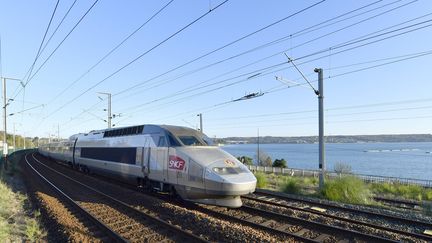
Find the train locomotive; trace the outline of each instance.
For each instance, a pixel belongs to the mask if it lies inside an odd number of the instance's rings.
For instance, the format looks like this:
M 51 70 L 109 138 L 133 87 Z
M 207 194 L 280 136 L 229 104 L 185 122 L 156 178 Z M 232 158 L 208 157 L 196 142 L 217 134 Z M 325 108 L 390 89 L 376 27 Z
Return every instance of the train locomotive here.
M 38 150 L 40 154 L 69 164 L 74 167 L 84 171 L 105 174 L 132 181 L 142 187 L 178 195 L 183 199 L 195 202 L 230 207 L 240 207 L 242 204 L 240 196 L 254 192 L 256 185 L 256 178 L 246 167 L 234 157 L 216 146 L 211 146 L 211 142 L 203 133 L 187 127 L 164 125 L 141 125 L 127 127 L 94 131 L 73 135 L 65 141 L 41 145 Z

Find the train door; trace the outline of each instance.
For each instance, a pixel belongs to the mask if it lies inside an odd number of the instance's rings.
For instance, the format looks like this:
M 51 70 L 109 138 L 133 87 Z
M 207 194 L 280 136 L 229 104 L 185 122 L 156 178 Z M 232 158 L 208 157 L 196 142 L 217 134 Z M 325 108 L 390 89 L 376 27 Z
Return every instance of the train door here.
M 139 166 L 142 174 L 141 177 L 145 177 L 148 176 L 148 160 L 146 160 L 147 154 L 145 150 L 147 149 L 143 147 L 138 147 L 136 151 L 136 157 L 135 162 L 136 160 L 136 165 Z
M 155 180 L 163 182 L 167 182 L 167 173 L 168 153 L 168 149 L 166 148 L 153 147 L 151 150 L 149 158 L 149 178 Z
M 142 166 L 142 170 L 144 177 L 148 176 L 150 172 L 149 161 L 150 163 L 150 155 L 151 151 L 150 147 L 144 147 L 142 152 L 143 154 L 143 160 L 141 166 Z

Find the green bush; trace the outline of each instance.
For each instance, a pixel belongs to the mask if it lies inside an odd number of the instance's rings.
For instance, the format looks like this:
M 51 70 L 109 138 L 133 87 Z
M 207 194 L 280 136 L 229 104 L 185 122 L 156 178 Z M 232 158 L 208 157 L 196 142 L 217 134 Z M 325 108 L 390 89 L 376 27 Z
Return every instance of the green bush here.
M 432 189 L 425 189 L 424 196 L 424 200 L 428 200 L 431 201 L 432 199 Z
M 292 178 L 288 178 L 281 186 L 281 191 L 286 192 L 284 193 L 297 194 L 301 194 L 301 186 L 299 180 Z
M 267 178 L 265 174 L 261 172 L 257 172 L 256 171 L 255 176 L 257 180 L 257 188 L 263 188 L 267 187 L 267 182 L 268 184 Z
M 305 177 L 303 182 L 305 186 L 309 186 L 313 187 L 314 186 L 318 186 L 319 182 L 319 179 L 316 177 Z
M 330 200 L 348 203 L 357 204 L 367 204 L 370 202 L 371 194 L 369 189 L 363 181 L 355 177 L 350 176 L 346 176 L 338 179 L 331 180 L 327 180 L 324 186 L 320 193 L 325 198 Z
M 273 165 L 271 166 L 276 167 L 287 168 L 287 163 L 285 159 L 276 159 L 273 163 Z
M 396 189 L 394 185 L 390 183 L 372 183 L 370 186 L 371 190 L 376 194 L 394 194 L 396 193 Z
M 375 194 L 380 195 L 388 195 L 392 196 L 407 199 L 420 200 L 432 200 L 432 189 L 426 189 L 418 185 L 404 185 L 397 183 L 371 183 L 371 189 Z
M 254 165 L 253 160 L 253 159 L 247 156 L 240 156 L 242 157 L 238 157 L 236 158 L 244 164 L 247 165 Z

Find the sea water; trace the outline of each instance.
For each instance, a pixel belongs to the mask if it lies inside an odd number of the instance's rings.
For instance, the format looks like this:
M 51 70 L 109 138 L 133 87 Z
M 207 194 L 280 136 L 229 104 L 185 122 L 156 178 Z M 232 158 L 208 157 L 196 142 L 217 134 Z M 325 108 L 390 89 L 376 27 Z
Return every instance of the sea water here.
M 334 164 L 339 163 L 350 165 L 353 173 L 372 175 L 397 177 L 432 180 L 432 142 L 414 142 L 412 143 L 348 143 L 326 144 L 325 150 L 326 166 L 328 171 L 334 171 Z M 318 169 L 318 144 L 259 144 L 260 151 L 269 155 L 273 160 L 282 158 L 286 160 L 289 168 L 304 169 Z M 247 156 L 253 158 L 256 162 L 257 144 L 233 144 L 222 146 L 221 148 L 237 157 L 240 156 Z

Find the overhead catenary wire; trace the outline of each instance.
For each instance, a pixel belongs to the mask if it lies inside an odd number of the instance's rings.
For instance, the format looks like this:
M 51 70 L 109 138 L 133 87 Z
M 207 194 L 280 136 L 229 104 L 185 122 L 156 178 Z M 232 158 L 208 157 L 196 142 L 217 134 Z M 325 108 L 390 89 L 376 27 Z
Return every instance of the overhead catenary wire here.
M 363 6 L 340 15 L 324 21 L 320 23 L 314 25 L 302 30 L 295 33 L 293 34 L 299 34 L 303 31 L 311 29 L 311 28 L 316 27 L 342 17 L 358 11 L 364 9 L 380 2 L 382 2 L 382 0 L 379 0 Z M 193 59 L 193 60 L 179 66 L 162 74 L 147 81 L 150 81 L 156 78 L 164 75 L 182 67 L 194 61 L 194 60 L 199 58 L 200 57 Z M 363 12 L 362 14 L 369 12 L 368 10 L 367 12 Z M 235 57 L 231 57 L 227 59 L 231 59 Z M 241 54 L 240 55 L 246 54 L 246 52 Z M 387 5 L 387 4 L 383 6 L 382 7 L 388 6 Z M 261 48 L 260 46 L 259 48 L 255 48 L 257 49 Z
M 409 120 L 424 119 L 428 119 L 432 118 L 432 116 L 428 115 L 424 115 L 422 116 L 415 116 L 399 117 L 377 118 L 366 119 L 350 120 L 331 121 L 327 120 L 326 123 L 327 124 L 348 123 L 365 122 L 388 121 L 401 120 Z M 268 124 L 264 127 L 277 127 L 286 126 L 284 127 L 296 126 L 311 125 L 316 124 L 315 122 L 311 122 L 309 123 L 305 122 L 299 123 L 289 123 L 283 122 L 285 123 L 277 124 Z M 218 129 L 237 128 L 249 128 L 247 127 L 253 128 L 257 126 L 258 125 L 251 125 L 243 124 L 241 125 L 226 126 L 216 127 L 217 126 L 211 128 L 213 129 Z
M 38 73 L 45 65 L 48 61 L 53 55 L 60 47 L 82 21 L 94 7 L 98 2 L 100 0 L 95 0 L 93 3 L 87 10 L 84 14 L 78 21 L 74 26 L 63 39 L 57 46 L 50 54 L 45 60 L 38 68 L 34 74 L 29 78 L 23 86 L 27 86 L 29 83 Z M 20 89 L 17 94 L 14 97 L 18 96 L 22 89 Z
M 363 9 L 379 2 L 378 0 L 377 2 L 372 3 L 338 16 L 309 27 L 273 41 L 267 43 L 221 60 L 187 72 L 180 74 L 173 78 L 168 79 L 157 83 L 150 87 L 147 87 L 146 90 L 152 89 L 179 79 L 211 67 L 244 55 L 278 43 L 283 41 L 287 39 L 287 37 L 294 38 L 302 35 L 303 31 L 310 30 L 307 33 L 318 30 L 321 28 L 310 29 L 316 27 L 335 19 L 345 16 L 350 13 Z M 361 23 L 371 19 L 377 17 L 395 10 L 408 5 L 416 1 L 415 0 L 408 3 L 386 11 L 384 12 L 355 23 L 355 24 L 350 25 L 314 39 L 292 48 L 290 50 L 320 39 L 327 36 Z M 119 92 L 114 94 L 114 96 L 122 94 L 130 90 L 134 90 L 138 88 L 142 88 L 142 84 L 143 85 L 160 77 L 172 72 L 193 62 L 200 59 L 200 57 L 194 59 L 168 71 L 142 82 L 138 85 L 133 86 L 125 89 Z M 344 19 L 344 20 L 364 14 L 385 7 L 389 6 L 402 0 L 398 0 L 373 9 L 372 9 Z M 282 51 L 272 55 L 270 57 L 256 61 L 251 64 L 257 63 L 285 52 L 286 51 Z M 335 23 L 332 23 L 325 26 L 329 26 Z M 208 53 L 202 56 L 204 56 L 212 53 Z M 337 21 L 336 23 L 341 21 Z M 136 94 L 140 92 L 136 92 Z
M 69 14 L 72 9 L 75 5 L 77 1 L 78 0 L 74 0 L 74 1 L 63 16 L 62 18 L 50 36 L 47 41 L 44 45 L 39 55 L 41 55 L 48 45 L 54 36 L 57 32 L 60 27 L 63 23 L 66 18 Z
M 302 43 L 296 46 L 284 51 L 276 53 L 261 59 L 257 60 L 225 73 L 217 76 L 212 79 L 209 79 L 199 83 L 200 84 L 204 84 L 219 77 L 235 72 L 263 61 L 276 56 L 285 52 L 304 45 L 313 41 L 315 41 L 327 36 L 356 25 L 370 19 L 377 17 L 394 10 L 398 9 L 416 1 L 412 1 L 408 3 L 401 6 L 396 7 L 368 18 L 349 25 L 332 32 L 325 34 L 313 39 Z M 174 78 L 169 79 L 165 81 L 154 85 L 150 87 L 147 87 L 147 91 L 154 88 L 173 81 L 191 74 L 227 60 L 231 58 L 228 58 L 221 61 L 216 62 L 194 70 L 183 74 Z M 178 92 L 161 97 L 151 102 L 151 103 L 162 100 L 166 98 L 170 98 L 179 94 L 187 92 L 192 91 L 197 88 L 196 84 L 192 85 L 192 86 L 185 88 Z M 126 97 L 130 98 L 135 94 L 141 93 L 139 91 Z M 239 57 L 238 56 L 231 56 L 233 57 Z M 241 56 L 244 52 L 240 54 Z M 117 92 L 114 96 L 118 94 Z M 395 2 L 399 2 L 399 0 Z
M 335 107 L 325 109 L 326 112 L 330 112 L 334 111 L 345 110 L 361 109 L 368 108 L 391 106 L 420 103 L 432 102 L 432 98 L 427 98 L 423 99 L 402 100 L 386 102 L 374 103 L 355 105 Z M 265 117 L 294 115 L 308 113 L 315 113 L 318 111 L 315 109 L 311 110 L 300 110 L 288 112 L 269 113 L 239 116 L 231 116 L 227 117 L 213 118 L 212 121 L 225 120 L 232 120 L 258 118 Z
M 229 0 L 226 0 L 221 3 L 209 11 L 200 16 L 180 29 L 163 40 L 157 44 L 136 57 L 113 72 L 95 84 L 83 91 L 77 96 L 65 103 L 55 110 L 48 115 L 47 118 L 51 116 L 68 105 L 75 101 L 82 96 L 90 91 L 104 82 L 117 74 L 143 57 L 166 42 L 171 39 L 175 36 L 191 26 L 221 6 L 225 4 Z
M 340 15 L 327 20 L 291 34 L 291 36 L 294 35 L 300 35 L 303 31 L 310 30 L 308 31 L 313 31 L 312 27 L 317 27 L 323 24 L 331 22 L 331 21 L 345 16 L 351 13 L 353 13 L 375 4 L 382 1 L 377 1 L 370 4 L 361 7 Z M 358 16 L 384 7 L 390 6 L 390 5 L 400 1 L 401 0 L 398 0 L 370 10 L 360 13 L 354 16 Z M 373 17 L 376 17 L 389 12 L 397 9 L 401 7 L 408 6 L 405 4 L 397 7 L 376 15 L 374 16 Z M 251 49 L 250 50 L 228 58 L 222 61 L 228 60 L 247 53 L 247 52 L 252 51 L 255 49 Z M 174 70 L 173 69 L 166 72 L 151 79 L 146 81 L 147 82 L 157 78 Z M 158 99 L 147 103 L 153 103 L 156 101 L 161 100 L 161 98 Z M 207 67 L 211 65 L 220 63 L 221 61 L 205 66 Z M 266 44 L 256 48 L 257 50 L 258 49 L 265 46 Z M 195 70 L 190 72 L 188 73 L 192 73 L 200 70 Z M 155 86 L 159 86 L 159 84 L 157 84 L 158 85 L 156 85 L 150 88 L 156 87 Z M 413 1 L 412 1 L 407 4 L 412 4 Z M 343 19 L 345 20 L 350 18 L 352 17 L 350 17 Z M 243 68 L 250 65 L 246 65 L 242 67 Z M 186 92 L 187 88 L 182 90 Z M 165 96 L 168 97 L 172 97 L 172 95 L 168 95 L 170 96 Z M 364 20 L 360 21 L 358 22 L 364 22 Z M 176 69 L 180 68 L 180 66 L 178 66 Z M 319 28 L 315 28 L 316 31 Z M 252 63 L 258 63 L 259 61 Z M 207 81 L 201 83 L 203 83 L 209 81 L 208 79 Z M 195 88 L 196 86 L 197 85 L 192 86 Z M 372 17 L 371 17 L 367 19 L 371 19 Z M 236 71 L 240 69 L 239 67 Z M 218 76 L 222 76 L 224 75 L 220 75 Z M 178 94 L 180 93 L 176 93 L 176 95 Z M 330 24 L 326 25 L 329 26 Z M 354 25 L 349 25 L 352 26 Z M 116 95 L 115 93 L 114 96 Z
M 333 53 L 333 55 L 334 55 L 334 54 Z
M 322 3 L 327 0 L 322 0 L 320 1 L 315 3 L 311 5 L 285 17 L 265 26 L 259 29 L 241 37 L 226 44 L 202 55 L 191 60 L 185 63 L 167 71 L 149 80 L 139 84 L 135 85 L 116 93 L 116 94 L 113 95 L 118 95 L 124 93 L 128 91 L 136 88 L 151 80 L 153 80 L 157 78 L 172 72 L 190 64 L 202 59 L 214 53 L 226 48 L 247 38 L 265 30 L 284 21 L 293 17 L 314 7 Z
M 325 110 L 331 111 L 351 109 L 366 108 L 370 107 L 389 106 L 401 104 L 406 104 L 424 102 L 428 102 L 432 101 L 432 99 L 418 99 L 414 100 L 407 100 L 388 102 L 359 105 L 330 108 Z M 258 117 L 262 117 L 276 115 L 281 115 L 296 114 L 316 112 L 316 110 L 305 110 L 303 111 L 298 111 L 282 113 L 266 114 L 247 116 L 232 117 L 232 119 L 236 119 Z M 390 109 L 377 111 L 355 112 L 357 113 L 343 114 L 345 115 L 366 114 L 371 113 L 388 112 L 406 110 L 412 110 L 429 108 L 432 106 L 424 106 L 420 107 L 416 107 L 395 109 Z M 387 120 L 398 119 L 411 119 L 407 117 L 406 118 L 376 119 L 365 119 L 360 121 L 366 122 L 371 121 Z M 171 117 L 177 117 L 182 115 L 196 113 L 196 110 L 194 110 L 187 112 L 168 117 L 162 119 L 167 119 Z M 415 118 L 421 119 L 425 118 L 429 118 L 431 116 L 424 117 L 420 116 Z M 335 123 L 350 122 L 348 121 L 338 121 Z M 412 58 L 406 58 L 402 60 L 408 60 Z M 302 125 L 306 123 L 297 124 L 297 125 Z M 383 65 L 374 65 L 377 67 Z M 120 123 L 126 119 L 119 121 Z M 197 110 L 201 110 L 204 108 L 201 108 Z M 338 116 L 343 116 L 341 115 L 335 115 Z M 225 117 L 221 119 L 226 119 Z M 273 125 L 270 125 L 271 128 Z
M 49 21 L 45 31 L 41 42 L 39 46 L 38 50 L 36 54 L 33 62 L 29 69 L 28 73 L 28 77 L 29 79 L 31 75 L 34 67 L 40 55 L 42 47 L 45 41 L 45 39 L 50 28 L 51 24 L 56 12 L 57 8 L 59 4 L 60 0 L 57 0 L 56 4 L 52 13 Z M 21 79 L 24 80 L 25 76 L 27 76 L 27 74 Z
M 60 27 L 66 18 L 77 1 L 78 0 L 74 0 L 74 1 L 68 9 L 64 15 L 61 20 L 57 25 L 53 32 L 52 32 L 50 36 L 43 46 L 36 58 L 38 59 L 50 42 L 51 40 L 57 32 Z M 13 94 L 12 97 L 17 92 L 20 87 L 18 85 L 17 88 L 11 93 Z M 29 75 L 30 71 L 30 69 L 29 69 L 22 79 L 23 80 Z M 34 66 L 34 65 L 35 64 L 31 65 Z
M 157 16 L 171 4 L 174 0 L 170 0 L 169 2 L 165 4 L 149 18 L 120 42 L 116 45 L 94 64 L 77 78 L 68 85 L 52 99 L 47 103 L 48 105 L 55 101 L 55 100 L 61 96 L 67 91 L 74 85 L 81 80 L 94 69 L 105 60 L 119 48 L 137 33 L 152 20 Z
M 354 112 L 335 114 L 331 113 L 326 115 L 326 118 L 340 117 L 347 116 L 353 116 L 382 113 L 389 113 L 403 111 L 427 110 L 432 109 L 432 104 L 427 106 L 423 106 L 409 107 L 402 108 L 384 109 L 368 111 Z M 242 124 L 258 124 L 265 123 L 270 124 L 271 122 L 286 121 L 289 119 L 289 121 L 296 120 L 302 120 L 315 119 L 318 117 L 315 115 L 311 116 L 289 117 L 289 118 L 285 116 L 284 118 L 272 119 L 250 120 L 251 116 L 247 121 L 243 121 Z M 212 119 L 206 123 L 210 126 L 215 126 L 231 125 L 233 122 L 225 123 L 214 123 L 215 120 Z M 326 109 L 326 111 L 337 111 L 351 109 L 351 110 L 354 108 L 344 107 L 338 107 L 334 108 Z M 297 111 L 299 112 L 289 114 L 290 116 L 299 114 L 304 113 L 313 113 L 309 111 L 303 111 L 305 112 Z M 232 120 L 230 117 L 224 120 Z M 264 118 L 262 115 L 258 118 Z
M 363 68 L 339 74 L 333 76 L 333 78 L 336 77 L 352 74 L 353 73 L 362 71 L 374 68 L 383 67 L 381 66 L 390 65 L 399 62 L 405 61 L 429 55 L 432 55 L 432 51 L 424 53 L 423 53 L 419 55 L 413 56 L 408 57 L 393 61 L 377 65 L 375 65 L 365 68 Z M 187 114 L 195 113 L 196 111 L 197 110 L 193 110 L 188 113 L 184 112 L 185 113 L 180 113 L 175 115 L 163 118 L 161 119 L 166 119 L 168 118 L 181 116 Z M 307 84 L 308 83 L 301 83 L 297 85 L 293 85 L 290 87 L 294 87 Z M 211 107 L 217 106 L 222 104 L 226 104 L 225 103 L 224 101 L 223 103 L 215 105 Z M 289 87 L 285 87 L 279 90 L 280 91 L 288 88 Z M 174 102 L 181 102 L 181 100 L 177 100 Z M 277 91 L 275 91 L 271 91 L 273 92 L 266 92 L 269 93 L 273 93 Z M 330 80 L 330 77 L 325 78 Z M 315 80 L 311 82 L 316 82 L 316 80 Z
M 398 62 L 411 59 L 422 56 L 426 55 L 424 54 L 422 55 L 411 57 L 396 61 Z M 184 101 L 184 97 L 183 99 L 178 99 L 169 103 L 175 103 Z M 381 65 L 377 65 L 369 67 L 368 69 L 372 68 L 377 67 L 383 66 L 385 64 L 379 64 Z M 187 97 L 195 97 L 198 95 L 204 94 L 203 93 L 202 91 L 201 93 L 192 95 Z M 181 114 L 174 115 L 174 117 L 184 115 L 183 113 Z M 271 73 L 264 73 L 261 75 L 267 75 L 272 73 L 274 72 L 269 72 Z M 353 71 L 351 71 L 348 73 L 343 74 L 343 75 L 347 75 L 348 74 L 353 73 Z M 396 62 L 394 61 L 390 62 L 386 65 L 388 65 Z M 223 85 L 226 86 L 230 86 L 234 84 L 229 84 L 227 85 Z M 219 87 L 215 89 L 219 89 L 220 89 L 224 87 Z M 235 83 L 242 82 L 242 80 L 241 80 L 239 81 L 238 81 Z M 336 75 L 332 77 L 340 76 L 342 75 Z M 377 41 L 373 41 L 370 43 L 374 43 Z M 363 67 L 362 70 L 365 70 Z M 250 73 L 246 74 L 249 75 L 250 75 Z M 352 48 L 348 49 L 351 50 Z M 166 105 L 167 103 L 163 104 Z M 360 45 L 363 46 L 365 45 Z M 247 75 L 242 75 L 245 76 Z M 307 83 L 302 83 L 305 84 Z M 338 53 L 340 53 L 339 51 Z M 246 78 L 245 80 L 247 80 Z M 293 86 L 295 86 L 294 84 Z M 213 90 L 210 91 L 213 91 L 214 89 Z M 206 93 L 205 91 L 204 93 Z M 193 112 L 195 112 L 194 110 Z M 171 115 L 170 117 L 172 117 Z
M 285 53 L 286 57 L 288 58 L 288 62 L 292 64 L 296 70 L 300 73 L 303 78 L 314 92 L 317 96 L 318 95 L 320 94 L 318 90 L 314 88 L 307 78 L 306 77 L 301 71 L 290 57 Z
M 287 68 L 283 68 L 275 71 L 265 72 L 264 71 L 278 67 L 286 64 L 286 62 L 281 63 L 276 64 L 251 72 L 245 73 L 232 78 L 227 79 L 202 87 L 197 87 L 192 90 L 197 90 L 225 82 L 231 80 L 243 77 L 248 77 L 256 72 L 261 72 L 261 74 L 253 78 L 262 77 L 271 74 L 278 71 L 284 70 Z M 250 79 L 244 78 L 243 79 L 205 91 L 177 99 L 173 101 L 162 104 L 162 106 L 170 104 L 184 101 L 188 98 L 195 97 L 224 88 L 229 87 L 242 82 L 248 81 Z M 356 46 L 354 46 L 331 54 L 334 55 L 340 54 L 342 53 L 368 45 L 399 36 L 405 34 L 409 33 L 415 30 L 417 30 L 428 27 L 431 25 L 427 25 L 425 26 L 393 35 L 390 37 L 386 37 Z M 373 38 L 369 37 L 353 42 L 354 43 L 360 43 L 365 40 L 369 40 L 375 38 L 380 37 L 384 35 L 384 33 L 373 36 Z M 337 45 L 331 49 L 335 50 L 347 46 L 348 43 L 344 45 Z M 428 20 L 409 26 L 416 26 L 423 23 L 432 21 L 432 20 Z M 139 110 L 146 109 L 142 107 L 145 104 L 140 104 L 133 107 L 140 107 Z M 306 56 L 312 56 L 310 54 L 294 59 L 299 60 L 304 58 Z M 326 51 L 316 52 L 315 51 L 315 55 L 325 52 Z M 302 65 L 312 61 L 306 61 L 298 65 Z M 313 59 L 313 61 L 318 59 L 325 58 L 325 56 Z M 407 28 L 399 28 L 401 31 Z M 389 31 L 388 33 L 392 33 L 395 31 Z M 171 95 L 172 98 L 177 95 Z M 303 85 L 308 83 L 302 83 Z M 293 85 L 292 87 L 297 85 Z
M 309 6 L 286 17 L 261 28 L 260 29 L 240 38 L 225 45 L 206 54 L 194 59 L 193 61 L 187 62 L 189 63 L 182 65 L 184 66 L 203 58 L 211 54 L 229 46 L 257 33 L 269 28 L 272 26 L 277 24 L 296 15 L 309 9 L 325 1 L 326 0 L 323 0 L 319 2 Z M 51 114 L 55 113 L 61 109 L 63 109 L 65 106 L 74 101 L 98 85 L 114 75 L 118 72 L 132 63 L 129 63 L 117 71 L 113 73 L 113 74 L 102 80 L 85 91 L 53 112 Z M 214 10 L 223 4 L 228 1 L 225 1 L 213 8 L 213 10 Z M 140 58 L 147 53 L 153 49 L 150 49 L 150 50 L 139 56 L 138 59 Z M 212 10 L 203 15 L 198 20 L 206 15 L 212 11 Z M 136 59 L 131 62 L 135 62 L 137 59 Z M 196 19 L 192 24 L 197 21 Z M 166 39 L 168 40 L 168 39 L 172 37 L 172 36 Z M 112 96 L 119 94 L 117 93 Z M 181 67 L 176 68 L 177 69 Z M 187 27 L 190 25 L 186 26 Z

